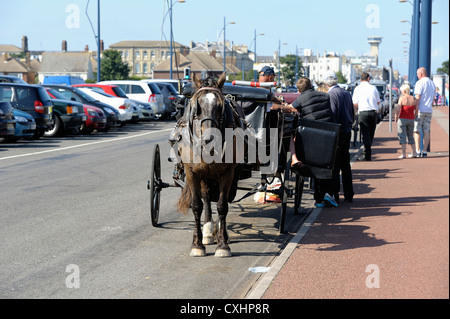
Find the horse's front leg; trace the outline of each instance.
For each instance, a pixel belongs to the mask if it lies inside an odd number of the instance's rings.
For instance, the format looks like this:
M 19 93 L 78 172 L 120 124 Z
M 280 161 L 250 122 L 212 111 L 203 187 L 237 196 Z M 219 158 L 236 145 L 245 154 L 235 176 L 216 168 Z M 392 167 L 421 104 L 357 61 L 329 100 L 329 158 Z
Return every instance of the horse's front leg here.
M 203 239 L 202 241 L 204 245 L 209 245 L 214 243 L 215 239 L 215 234 L 216 232 L 214 220 L 212 218 L 212 214 L 211 203 L 209 195 L 209 190 L 207 186 L 206 181 L 202 181 L 202 195 L 205 213 L 204 224 L 202 230 Z
M 203 208 L 203 204 L 201 198 L 200 192 L 200 188 L 195 186 L 192 189 L 192 209 L 194 216 L 195 223 L 192 246 L 190 254 L 191 257 L 202 257 L 206 255 L 205 247 L 202 242 L 201 217 Z M 198 185 L 199 186 L 199 182 Z

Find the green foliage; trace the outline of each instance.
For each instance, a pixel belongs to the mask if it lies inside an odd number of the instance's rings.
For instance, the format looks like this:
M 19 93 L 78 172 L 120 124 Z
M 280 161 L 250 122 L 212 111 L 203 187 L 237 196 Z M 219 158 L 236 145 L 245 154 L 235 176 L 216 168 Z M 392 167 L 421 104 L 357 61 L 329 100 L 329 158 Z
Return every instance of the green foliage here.
M 128 78 L 129 73 L 130 69 L 127 63 L 122 61 L 121 54 L 119 51 L 110 49 L 103 51 L 102 55 L 101 64 L 101 80 L 124 80 Z
M 442 67 L 438 68 L 437 71 L 437 72 L 441 72 L 446 74 L 449 75 L 449 60 L 442 62 Z
M 254 81 L 254 72 L 253 70 L 249 70 L 244 73 L 244 81 Z M 231 74 L 228 76 L 228 80 L 231 81 L 238 80 L 242 80 L 242 71 L 237 74 Z
M 296 55 L 291 54 L 280 58 L 280 64 L 285 65 L 282 68 L 281 72 L 281 76 L 285 85 L 295 85 L 296 63 Z M 300 58 L 298 60 L 298 75 L 299 77 L 303 76 L 302 67 L 302 62 Z M 279 82 L 282 79 L 278 79 Z
M 338 79 L 338 83 L 347 83 L 348 81 L 346 77 L 345 79 L 345 77 L 341 71 L 337 71 L 339 72 L 336 72 L 336 75 Z

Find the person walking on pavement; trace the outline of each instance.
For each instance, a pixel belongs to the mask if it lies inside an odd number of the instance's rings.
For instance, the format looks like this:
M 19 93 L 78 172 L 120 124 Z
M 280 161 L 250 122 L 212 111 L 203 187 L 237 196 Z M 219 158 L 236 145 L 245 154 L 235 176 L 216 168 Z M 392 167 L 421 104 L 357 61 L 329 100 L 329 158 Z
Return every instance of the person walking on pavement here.
M 418 157 L 416 150 L 415 141 L 413 136 L 414 126 L 414 121 L 418 114 L 418 107 L 416 99 L 410 95 L 410 89 L 409 85 L 405 84 L 400 87 L 400 91 L 402 95 L 398 102 L 398 107 L 395 112 L 395 120 L 397 123 L 397 128 L 399 140 L 402 150 L 402 155 L 398 158 L 402 159 L 407 158 L 406 149 L 406 144 L 410 144 L 412 151 L 413 152 L 407 156 L 411 158 Z
M 433 109 L 432 106 L 436 89 L 435 85 L 427 75 L 427 71 L 423 66 L 417 70 L 417 76 L 419 80 L 416 83 L 414 91 L 415 98 L 418 102 L 418 116 L 416 117 L 414 129 L 414 135 L 416 150 L 420 157 L 427 157 L 427 152 L 430 140 L 430 129 Z M 423 135 L 423 140 L 421 142 L 421 131 Z M 423 150 L 420 149 L 422 142 L 423 142 Z
M 375 86 L 370 84 L 370 75 L 365 72 L 361 74 L 361 84 L 355 88 L 352 99 L 355 109 L 359 116 L 360 127 L 364 146 L 364 157 L 358 159 L 360 160 L 371 161 L 372 157 L 372 144 L 376 128 L 379 109 L 380 99 L 379 93 Z
M 303 77 L 298 80 L 297 85 L 298 91 L 302 94 L 289 106 L 295 108 L 299 113 L 301 118 L 327 122 L 336 123 L 335 115 L 333 113 L 330 102 L 330 96 L 326 93 L 314 90 L 311 84 L 310 79 Z M 320 176 L 314 179 L 314 198 L 316 202 L 315 207 L 324 207 L 326 203 L 331 206 L 337 207 L 338 205 L 332 194 L 333 192 L 333 186 L 332 179 L 321 179 Z M 292 164 L 294 171 L 296 166 L 301 164 L 297 158 L 295 152 L 295 146 L 291 142 Z
M 340 180 L 340 176 L 342 172 L 342 182 L 344 197 L 344 201 L 352 202 L 354 194 L 350 161 L 350 144 L 352 132 L 352 127 L 354 119 L 354 111 L 351 94 L 339 86 L 337 76 L 333 71 L 326 74 L 325 83 L 328 88 L 328 93 L 330 97 L 331 108 L 339 125 L 340 123 L 340 131 L 336 156 L 335 167 L 333 173 L 333 181 L 334 189 L 333 194 L 337 203 L 339 203 Z

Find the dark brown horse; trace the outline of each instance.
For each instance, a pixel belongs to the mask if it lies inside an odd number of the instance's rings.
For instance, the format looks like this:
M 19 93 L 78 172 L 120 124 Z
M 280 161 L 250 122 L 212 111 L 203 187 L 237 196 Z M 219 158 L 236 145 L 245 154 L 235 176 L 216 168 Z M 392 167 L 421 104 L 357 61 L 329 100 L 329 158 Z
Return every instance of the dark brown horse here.
M 186 181 L 180 198 L 178 202 L 178 211 L 185 213 L 192 207 L 195 220 L 195 226 L 190 256 L 206 256 L 205 245 L 214 243 L 213 232 L 215 226 L 213 221 L 210 200 L 210 189 L 208 189 L 208 181 L 214 180 L 218 186 L 218 194 L 217 208 L 219 219 L 216 237 L 217 241 L 217 247 L 215 253 L 215 257 L 227 257 L 231 256 L 226 228 L 226 219 L 228 211 L 228 198 L 234 175 L 236 163 L 225 163 L 221 153 L 222 161 L 205 162 L 203 158 L 199 161 L 183 161 Z M 191 97 L 189 113 L 185 120 L 189 122 L 191 138 L 188 144 L 184 143 L 181 151 L 184 159 L 188 153 L 190 158 L 194 158 L 195 139 L 201 140 L 204 147 L 204 141 L 201 137 L 205 130 L 212 129 L 223 132 L 224 122 L 223 118 L 226 105 L 222 89 L 225 82 L 225 72 L 217 81 L 211 78 L 200 80 L 193 76 L 196 93 Z M 205 207 L 205 218 L 203 232 L 201 226 L 201 216 Z

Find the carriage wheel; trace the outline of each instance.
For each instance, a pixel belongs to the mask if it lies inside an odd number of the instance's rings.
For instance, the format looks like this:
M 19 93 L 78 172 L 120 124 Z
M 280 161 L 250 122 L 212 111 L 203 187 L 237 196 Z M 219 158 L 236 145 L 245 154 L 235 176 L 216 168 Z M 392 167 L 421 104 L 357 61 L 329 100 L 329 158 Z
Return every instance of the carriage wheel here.
M 304 185 L 304 177 L 298 174 L 296 174 L 295 191 L 295 199 L 294 210 L 294 214 L 298 215 L 299 213 L 299 209 L 301 205 L 302 198 Z
M 150 191 L 150 209 L 152 225 L 157 228 L 159 216 L 160 202 L 160 195 L 161 189 L 159 186 L 161 182 L 161 174 L 160 155 L 159 146 L 160 145 L 156 144 L 153 151 L 153 160 L 150 171 L 150 179 L 148 183 L 148 187 Z

